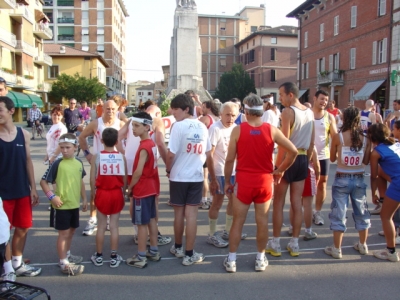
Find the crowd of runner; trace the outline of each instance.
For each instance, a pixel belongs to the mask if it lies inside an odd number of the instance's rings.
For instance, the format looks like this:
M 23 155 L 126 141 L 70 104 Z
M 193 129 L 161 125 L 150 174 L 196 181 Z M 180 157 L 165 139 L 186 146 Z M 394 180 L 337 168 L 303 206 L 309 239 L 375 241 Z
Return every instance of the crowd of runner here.
M 151 261 L 160 261 L 161 257 L 158 247 L 172 243 L 172 238 L 161 234 L 158 229 L 160 182 L 157 161 L 161 158 L 165 164 L 165 174 L 169 178 L 170 204 L 174 211 L 174 236 L 170 254 L 182 259 L 182 265 L 188 266 L 203 261 L 206 255 L 195 251 L 198 208 L 208 209 L 209 232 L 205 242 L 219 248 L 229 247 L 229 253 L 222 262 L 227 272 L 236 272 L 236 254 L 241 240 L 248 236 L 242 231 L 250 206 L 254 202 L 257 252 L 254 263 L 256 271 L 264 271 L 269 264 L 265 253 L 279 257 L 282 253 L 280 241 L 286 195 L 289 188 L 290 210 L 290 223 L 288 234 L 292 237 L 286 247 L 290 255 L 295 257 L 301 254 L 299 240 L 304 222 L 303 240 L 308 241 L 318 238 L 311 225 L 325 225 L 322 209 L 325 199 L 330 164 L 337 161 L 329 220 L 333 236 L 333 243 L 324 249 L 325 253 L 337 259 L 342 258 L 341 244 L 346 227 L 346 213 L 350 203 L 359 240 L 353 248 L 363 255 L 368 253 L 367 239 L 371 212 L 380 215 L 387 248 L 372 252 L 375 257 L 395 262 L 400 261 L 395 246 L 400 240 L 397 234 L 399 224 L 400 182 L 398 167 L 400 160 L 400 145 L 397 141 L 400 137 L 400 103 L 394 102 L 394 111 L 383 120 L 376 111 L 374 100 L 366 101 L 365 111 L 351 105 L 340 112 L 327 92 L 318 89 L 313 98 L 313 105 L 298 100 L 299 89 L 294 83 L 286 82 L 279 87 L 279 99 L 284 108 L 281 114 L 270 95 L 261 98 L 254 94 L 248 95 L 242 102 L 236 98 L 224 103 L 215 100 L 202 102 L 192 90 L 178 95 L 171 101 L 169 111 L 175 119 L 167 146 L 164 139 L 165 128 L 159 107 L 151 102 L 130 118 L 126 117 L 121 108 L 127 102 L 119 97 L 98 103 L 97 114 L 78 136 L 74 133 L 83 121 L 90 119 L 90 110 L 75 113 L 76 100 L 71 98 L 67 128 L 61 123 L 62 109 L 56 106 L 52 111 L 53 126 L 48 132 L 47 160 L 49 167 L 39 183 L 51 206 L 50 223 L 58 232 L 56 247 L 61 272 L 70 275 L 78 275 L 83 272 L 82 257 L 71 254 L 71 242 L 76 229 L 79 225 L 79 210 L 90 210 L 90 217 L 83 232 L 84 236 L 96 234 L 96 247 L 91 259 L 95 266 L 103 266 L 103 246 L 106 230 L 110 231 L 110 267 L 118 267 L 124 260 L 118 253 L 118 227 L 120 214 L 129 198 L 129 210 L 135 233 L 133 240 L 138 246 L 137 253 L 124 261 L 128 266 L 143 268 Z M 29 144 L 30 134 L 12 123 L 14 104 L 7 96 L 6 82 L 0 82 L 0 172 L 5 175 L 0 182 L 0 245 L 3 280 L 15 281 L 16 276 L 37 276 L 42 269 L 28 264 L 22 258 L 28 230 L 32 225 L 32 207 L 39 203 Z M 371 168 L 371 184 L 372 200 L 376 207 L 372 212 L 368 210 L 364 167 L 369 164 Z M 227 200 L 224 230 L 217 231 L 218 217 L 226 195 Z M 82 161 L 75 156 L 78 144 L 90 165 L 90 170 L 85 171 Z M 272 204 L 273 237 L 268 236 L 268 214 Z M 90 176 L 90 196 L 87 200 L 83 177 Z M 87 139 L 93 135 L 93 147 L 89 148 Z M 10 242 L 10 226 L 15 228 Z

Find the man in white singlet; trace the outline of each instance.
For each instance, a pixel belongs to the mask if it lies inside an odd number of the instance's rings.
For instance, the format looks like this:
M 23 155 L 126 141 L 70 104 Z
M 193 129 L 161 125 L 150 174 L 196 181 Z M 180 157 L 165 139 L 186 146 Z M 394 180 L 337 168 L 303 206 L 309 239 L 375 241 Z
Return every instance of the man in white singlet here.
M 124 124 L 124 122 L 116 118 L 116 114 L 118 107 L 116 103 L 112 100 L 109 100 L 104 103 L 102 117 L 95 120 L 88 124 L 79 136 L 79 143 L 88 162 L 90 162 L 92 158 L 92 154 L 89 150 L 86 138 L 89 136 L 94 135 L 93 142 L 93 153 L 97 154 L 105 148 L 101 142 L 102 131 L 106 128 L 114 128 L 119 131 Z M 83 231 L 83 235 L 92 235 L 97 229 L 96 207 L 95 206 L 93 197 L 91 197 L 90 206 L 90 218 L 87 225 Z

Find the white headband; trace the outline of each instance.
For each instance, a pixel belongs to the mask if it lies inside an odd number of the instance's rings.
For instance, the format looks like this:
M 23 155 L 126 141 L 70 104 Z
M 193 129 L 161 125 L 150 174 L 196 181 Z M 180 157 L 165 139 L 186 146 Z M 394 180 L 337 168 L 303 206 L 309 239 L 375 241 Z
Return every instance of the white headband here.
M 141 118 L 131 117 L 131 120 L 145 125 L 152 125 L 153 121 L 151 120 Z
M 65 139 L 61 139 L 59 140 L 59 144 L 62 143 L 67 142 L 71 143 L 75 145 L 78 143 L 76 139 L 63 138 Z
M 249 107 L 246 103 L 245 105 L 245 109 L 258 110 L 264 111 L 262 110 L 264 110 L 262 104 L 261 106 L 257 106 Z

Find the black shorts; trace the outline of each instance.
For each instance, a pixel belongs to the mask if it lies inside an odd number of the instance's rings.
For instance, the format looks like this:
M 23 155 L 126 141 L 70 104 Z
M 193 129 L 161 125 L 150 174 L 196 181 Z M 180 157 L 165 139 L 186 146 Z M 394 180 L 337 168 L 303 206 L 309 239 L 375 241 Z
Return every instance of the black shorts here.
M 50 227 L 54 227 L 57 230 L 67 230 L 71 228 L 78 228 L 79 226 L 79 208 L 73 209 L 65 209 L 67 210 L 56 209 L 52 208 L 50 214 Z
M 6 245 L 8 243 L 2 243 L 4 244 L 0 244 L 0 265 L 2 266 L 4 262 L 5 257 Z
M 325 159 L 323 160 L 319 160 L 320 166 L 320 175 L 323 176 L 327 176 L 329 172 L 330 164 L 330 159 Z
M 133 201 L 133 206 L 132 223 L 136 225 L 146 225 L 150 223 L 150 220 L 156 217 L 156 205 L 155 200 L 156 196 L 154 194 L 153 196 L 145 197 L 146 198 L 137 199 L 133 198 L 132 203 Z
M 289 183 L 294 182 L 301 181 L 306 179 L 308 175 L 308 159 L 307 155 L 298 155 L 295 160 L 293 164 L 289 167 L 290 168 L 284 172 L 283 178 Z
M 202 197 L 203 181 L 199 182 L 176 182 L 170 181 L 170 203 L 174 206 L 183 206 L 188 205 L 193 206 L 197 206 L 200 204 Z

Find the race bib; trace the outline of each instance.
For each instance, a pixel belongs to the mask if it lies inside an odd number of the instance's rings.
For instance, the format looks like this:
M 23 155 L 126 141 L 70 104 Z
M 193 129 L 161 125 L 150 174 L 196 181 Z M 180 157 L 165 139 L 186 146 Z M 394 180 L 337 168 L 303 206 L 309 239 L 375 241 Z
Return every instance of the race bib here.
M 390 146 L 389 147 L 390 151 L 391 150 L 400 157 L 400 143 L 396 143 Z
M 361 166 L 362 164 L 364 154 L 362 148 L 360 151 L 356 152 L 351 150 L 350 147 L 347 147 L 343 146 L 342 149 L 341 155 L 342 163 L 348 166 Z
M 125 169 L 124 164 L 123 155 L 119 153 L 101 153 L 100 156 L 100 161 L 99 166 L 101 175 L 121 175 L 121 176 L 125 175 Z
M 190 133 L 186 135 L 184 142 L 185 147 L 184 148 L 184 153 L 193 154 L 203 154 L 204 151 L 203 146 L 204 137 L 203 134 L 199 133 Z

